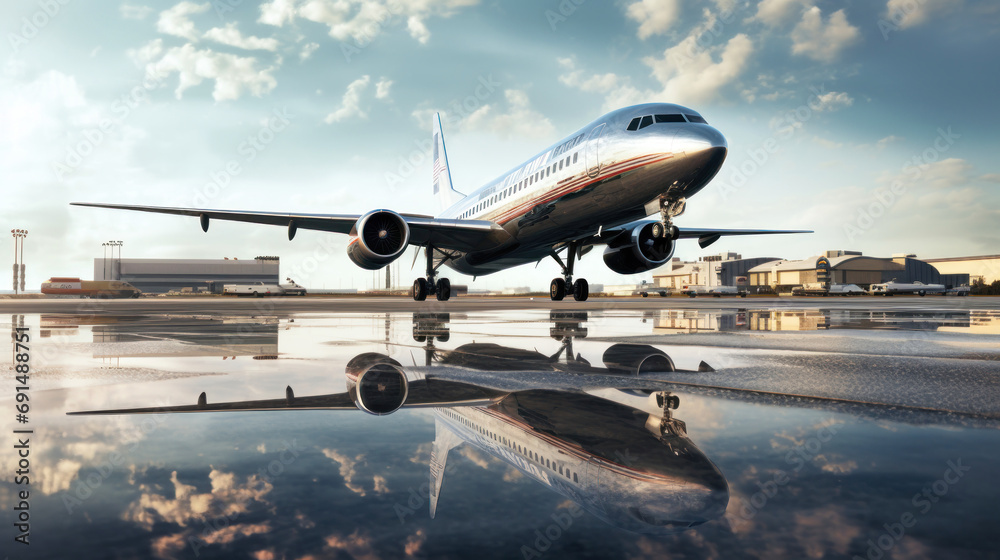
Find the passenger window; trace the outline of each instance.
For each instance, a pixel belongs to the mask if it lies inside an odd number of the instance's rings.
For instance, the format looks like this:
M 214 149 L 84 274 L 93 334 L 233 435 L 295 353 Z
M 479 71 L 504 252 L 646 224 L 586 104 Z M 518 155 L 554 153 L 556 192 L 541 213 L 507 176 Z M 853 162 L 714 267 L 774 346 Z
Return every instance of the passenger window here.
M 575 153 L 574 152 L 573 159 L 573 163 L 576 163 L 578 159 L 579 152 Z
M 628 131 L 634 131 L 638 129 L 639 127 L 640 122 L 641 118 L 639 117 L 635 117 L 637 118 L 632 119 L 628 125 L 627 128 Z
M 639 129 L 641 129 L 653 124 L 653 118 L 650 114 L 641 118 L 641 123 L 640 121 Z
M 563 162 L 564 161 L 560 160 L 558 165 L 558 169 L 561 170 L 563 166 Z
M 659 114 L 655 116 L 655 122 L 658 123 L 681 122 L 685 122 L 684 117 L 680 114 Z
M 689 122 L 707 124 L 707 122 L 703 117 L 696 115 L 685 114 L 685 118 L 686 116 Z

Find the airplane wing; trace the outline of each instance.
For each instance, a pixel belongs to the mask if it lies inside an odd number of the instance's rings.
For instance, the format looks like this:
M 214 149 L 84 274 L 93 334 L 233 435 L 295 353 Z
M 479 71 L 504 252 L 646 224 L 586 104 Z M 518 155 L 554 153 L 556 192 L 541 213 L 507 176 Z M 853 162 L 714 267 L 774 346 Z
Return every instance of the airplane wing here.
M 197 404 L 191 405 L 149 407 L 68 412 L 67 415 L 109 415 L 220 412 L 263 411 L 286 410 L 354 410 L 359 408 L 349 393 L 296 397 L 289 385 L 286 389 L 285 398 L 214 403 L 208 403 L 206 393 L 202 392 L 199 396 Z M 469 406 L 488 405 L 504 396 L 508 393 L 469 384 L 442 380 L 424 379 L 409 382 L 408 392 L 402 408 Z
M 723 229 L 701 228 L 679 228 L 679 239 L 697 238 L 700 247 L 705 248 L 724 236 L 762 235 L 781 234 L 814 233 L 810 230 L 780 230 L 758 229 Z M 631 231 L 637 226 L 658 222 L 658 220 L 641 220 L 613 228 L 602 230 L 598 238 L 593 239 L 589 244 L 597 244 L 606 243 L 621 235 Z
M 362 215 L 358 214 L 328 214 L 282 213 L 170 207 L 74 202 L 71 205 L 199 217 L 203 231 L 207 231 L 209 221 L 213 219 L 282 226 L 289 228 L 289 239 L 294 235 L 295 230 L 302 229 L 351 234 L 355 224 Z M 497 223 L 486 220 L 467 220 L 441 219 L 424 215 L 400 213 L 401 217 L 406 221 L 411 233 L 410 244 L 421 246 L 431 244 L 439 248 L 463 251 L 473 250 L 487 240 L 498 237 L 502 240 L 509 236 Z

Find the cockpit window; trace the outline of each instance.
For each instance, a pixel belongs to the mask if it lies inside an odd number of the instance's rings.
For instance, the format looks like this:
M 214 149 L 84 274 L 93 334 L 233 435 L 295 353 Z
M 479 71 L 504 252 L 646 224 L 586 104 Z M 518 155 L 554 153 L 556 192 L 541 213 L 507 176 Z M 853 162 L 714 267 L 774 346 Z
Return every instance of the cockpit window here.
M 707 122 L 703 117 L 696 115 L 687 114 L 684 116 L 686 116 L 689 122 L 696 123 L 707 124 Z
M 685 122 L 683 115 L 679 114 L 656 114 L 655 117 L 655 122 L 658 123 L 681 122 Z
M 634 131 L 642 129 L 655 123 L 681 123 L 688 122 L 708 124 L 702 117 L 696 115 L 674 114 L 657 114 L 655 115 L 648 115 L 633 118 L 629 123 L 626 130 L 630 131 Z
M 640 121 L 639 129 L 641 129 L 653 124 L 653 117 L 650 115 L 646 115 L 641 118 L 641 123 Z
M 635 117 L 637 118 L 632 119 L 627 128 L 628 131 L 634 131 L 638 129 L 641 118 L 639 117 Z

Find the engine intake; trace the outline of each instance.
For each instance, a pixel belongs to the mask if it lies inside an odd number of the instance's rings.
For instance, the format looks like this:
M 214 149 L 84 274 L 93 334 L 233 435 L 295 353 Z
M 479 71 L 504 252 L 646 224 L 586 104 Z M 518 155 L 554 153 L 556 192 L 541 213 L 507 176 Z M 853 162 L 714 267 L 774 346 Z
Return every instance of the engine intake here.
M 377 270 L 396 260 L 405 250 L 409 243 L 410 235 L 409 227 L 404 219 L 398 213 L 388 210 L 375 210 L 359 218 L 351 233 L 352 237 L 347 250 L 349 258 L 360 267 L 369 270 Z
M 603 255 L 606 265 L 612 270 L 620 274 L 634 274 L 648 271 L 666 264 L 672 257 L 675 247 L 673 239 L 668 235 L 655 235 L 656 230 L 662 230 L 658 222 L 648 222 L 636 226 L 629 232 L 610 242 Z
M 404 372 L 400 364 L 391 358 L 380 354 L 368 353 L 356 357 L 347 364 L 348 392 L 357 407 L 365 412 L 375 415 L 386 415 L 395 412 L 405 403 L 408 393 L 408 383 Z

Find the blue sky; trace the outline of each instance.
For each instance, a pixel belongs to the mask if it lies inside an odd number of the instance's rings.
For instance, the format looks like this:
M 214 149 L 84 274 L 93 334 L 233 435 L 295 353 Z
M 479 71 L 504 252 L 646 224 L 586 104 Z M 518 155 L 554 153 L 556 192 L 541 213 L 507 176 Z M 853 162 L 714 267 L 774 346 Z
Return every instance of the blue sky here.
M 373 277 L 346 259 L 346 236 L 303 231 L 290 243 L 281 228 L 214 222 L 206 235 L 193 219 L 68 207 L 70 200 L 259 210 L 358 213 L 380 207 L 434 214 L 427 149 L 431 114 L 442 110 L 456 188 L 469 192 L 609 109 L 646 101 L 676 102 L 696 108 L 729 139 L 730 155 L 714 183 L 690 200 L 681 227 L 815 228 L 815 235 L 721 241 L 705 251 L 683 242 L 675 255 L 688 259 L 729 249 L 750 256 L 806 257 L 828 249 L 853 249 L 877 256 L 905 252 L 930 257 L 1000 253 L 1000 172 L 996 152 L 1000 5 L 964 0 L 817 1 L 793 0 L 686 2 L 679 0 L 506 2 L 402 0 L 375 2 L 307 0 L 183 2 L 148 7 L 135 2 L 6 2 L 0 9 L 5 52 L 0 70 L 0 169 L 5 180 L 2 225 L 27 229 L 28 285 L 34 288 L 48 276 L 89 275 L 104 240 L 124 240 L 124 256 L 213 258 L 281 255 L 284 273 L 311 287 L 365 286 Z M 477 279 L 476 288 L 529 285 L 542 290 L 558 269 L 551 261 Z M 650 275 L 622 277 L 608 271 L 596 250 L 577 269 L 594 284 L 636 281 Z M 400 266 L 405 285 L 416 275 L 406 254 Z

